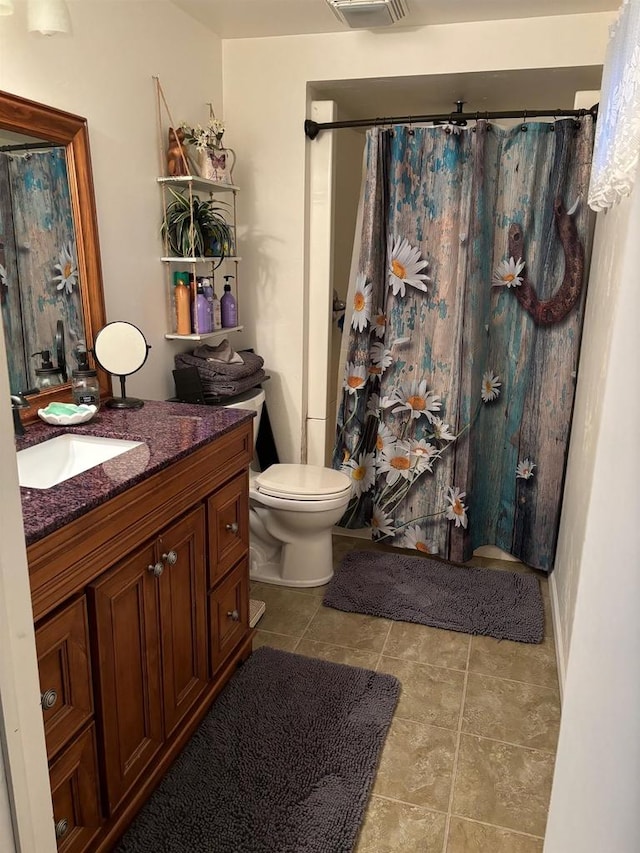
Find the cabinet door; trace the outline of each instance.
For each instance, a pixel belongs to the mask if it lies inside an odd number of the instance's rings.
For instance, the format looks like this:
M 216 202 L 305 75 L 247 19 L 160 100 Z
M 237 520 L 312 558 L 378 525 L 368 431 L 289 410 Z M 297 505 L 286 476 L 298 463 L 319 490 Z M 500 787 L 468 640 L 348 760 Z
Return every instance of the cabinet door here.
M 87 625 L 86 603 L 84 597 L 77 600 L 56 615 L 39 625 L 36 630 L 36 642 L 47 752 L 49 760 L 89 720 L 93 712 L 93 708 Z
M 248 552 L 249 542 L 248 493 L 248 475 L 244 473 L 235 478 L 209 498 L 208 504 L 209 536 L 209 582 L 211 587 L 240 559 Z
M 99 796 L 94 727 L 90 725 L 60 756 L 51 767 L 50 771 L 53 811 L 57 843 L 59 853 L 79 853 L 86 850 L 88 844 L 98 830 L 102 822 L 99 805 Z
M 249 583 L 248 560 L 245 556 L 228 576 L 209 595 L 211 628 L 210 637 L 212 674 L 215 674 L 217 670 L 245 636 L 249 630 Z
M 98 672 L 99 703 L 102 726 L 107 796 L 110 812 L 114 810 L 162 745 L 163 738 L 158 616 L 158 593 L 161 577 L 155 577 L 152 570 L 156 562 L 155 541 L 141 548 L 108 572 L 89 588 L 89 599 L 94 612 L 97 647 L 96 667 Z
M 159 582 L 163 688 L 165 721 L 165 737 L 169 738 L 189 710 L 206 689 L 208 684 L 206 604 L 205 529 L 205 506 L 200 506 L 162 534 L 158 541 L 159 558 L 165 567 Z

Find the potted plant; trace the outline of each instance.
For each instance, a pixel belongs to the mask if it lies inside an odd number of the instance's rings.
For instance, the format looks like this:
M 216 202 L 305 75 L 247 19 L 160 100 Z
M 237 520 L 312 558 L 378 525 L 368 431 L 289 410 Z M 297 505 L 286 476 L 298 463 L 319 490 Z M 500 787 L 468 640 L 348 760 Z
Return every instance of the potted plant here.
M 177 192 L 169 187 L 169 191 L 173 197 L 167 206 L 161 232 L 168 245 L 169 251 L 179 257 L 188 258 L 205 256 L 225 258 L 233 250 L 233 229 L 224 219 L 222 206 L 210 200 L 202 200 L 197 195 Z

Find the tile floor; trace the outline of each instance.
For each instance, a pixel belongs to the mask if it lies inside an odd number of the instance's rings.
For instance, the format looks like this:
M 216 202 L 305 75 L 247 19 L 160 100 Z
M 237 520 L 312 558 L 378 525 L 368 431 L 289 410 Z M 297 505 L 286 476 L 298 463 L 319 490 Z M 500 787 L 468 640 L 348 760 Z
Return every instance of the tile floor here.
M 538 853 L 542 851 L 560 715 L 555 653 L 547 580 L 540 576 L 546 612 L 545 640 L 539 645 L 514 643 L 333 610 L 322 606 L 323 589 L 296 590 L 260 584 L 252 585 L 252 597 L 264 599 L 268 609 L 259 624 L 254 647 L 265 644 L 302 654 L 391 673 L 400 679 L 403 688 L 387 739 L 372 794 L 355 853 Z M 380 547 L 361 539 L 334 536 L 335 563 L 349 550 Z M 509 570 L 530 571 L 520 564 L 476 558 L 471 562 Z

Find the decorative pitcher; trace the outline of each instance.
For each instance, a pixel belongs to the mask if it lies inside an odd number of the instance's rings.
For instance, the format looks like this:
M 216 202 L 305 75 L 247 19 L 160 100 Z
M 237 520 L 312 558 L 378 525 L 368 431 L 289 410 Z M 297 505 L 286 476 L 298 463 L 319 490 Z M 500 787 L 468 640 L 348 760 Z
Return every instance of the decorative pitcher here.
M 233 149 L 220 147 L 215 149 L 206 148 L 202 149 L 198 152 L 198 164 L 200 177 L 210 180 L 228 184 L 233 184 L 233 168 L 235 164 L 236 155 Z

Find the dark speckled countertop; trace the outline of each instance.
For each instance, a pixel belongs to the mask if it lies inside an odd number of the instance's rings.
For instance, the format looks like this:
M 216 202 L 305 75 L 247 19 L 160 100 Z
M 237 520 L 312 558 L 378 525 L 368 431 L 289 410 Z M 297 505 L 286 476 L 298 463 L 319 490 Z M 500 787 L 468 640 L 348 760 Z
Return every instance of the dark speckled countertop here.
M 144 444 L 48 489 L 21 488 L 24 529 L 27 546 L 81 516 L 88 511 L 231 430 L 237 425 L 252 419 L 253 413 L 245 410 L 167 402 L 147 401 L 142 408 L 135 410 L 111 410 L 103 407 L 91 422 L 73 427 L 53 426 L 40 422 L 25 427 L 26 435 L 16 440 L 16 449 L 20 450 L 67 432 L 140 441 Z

